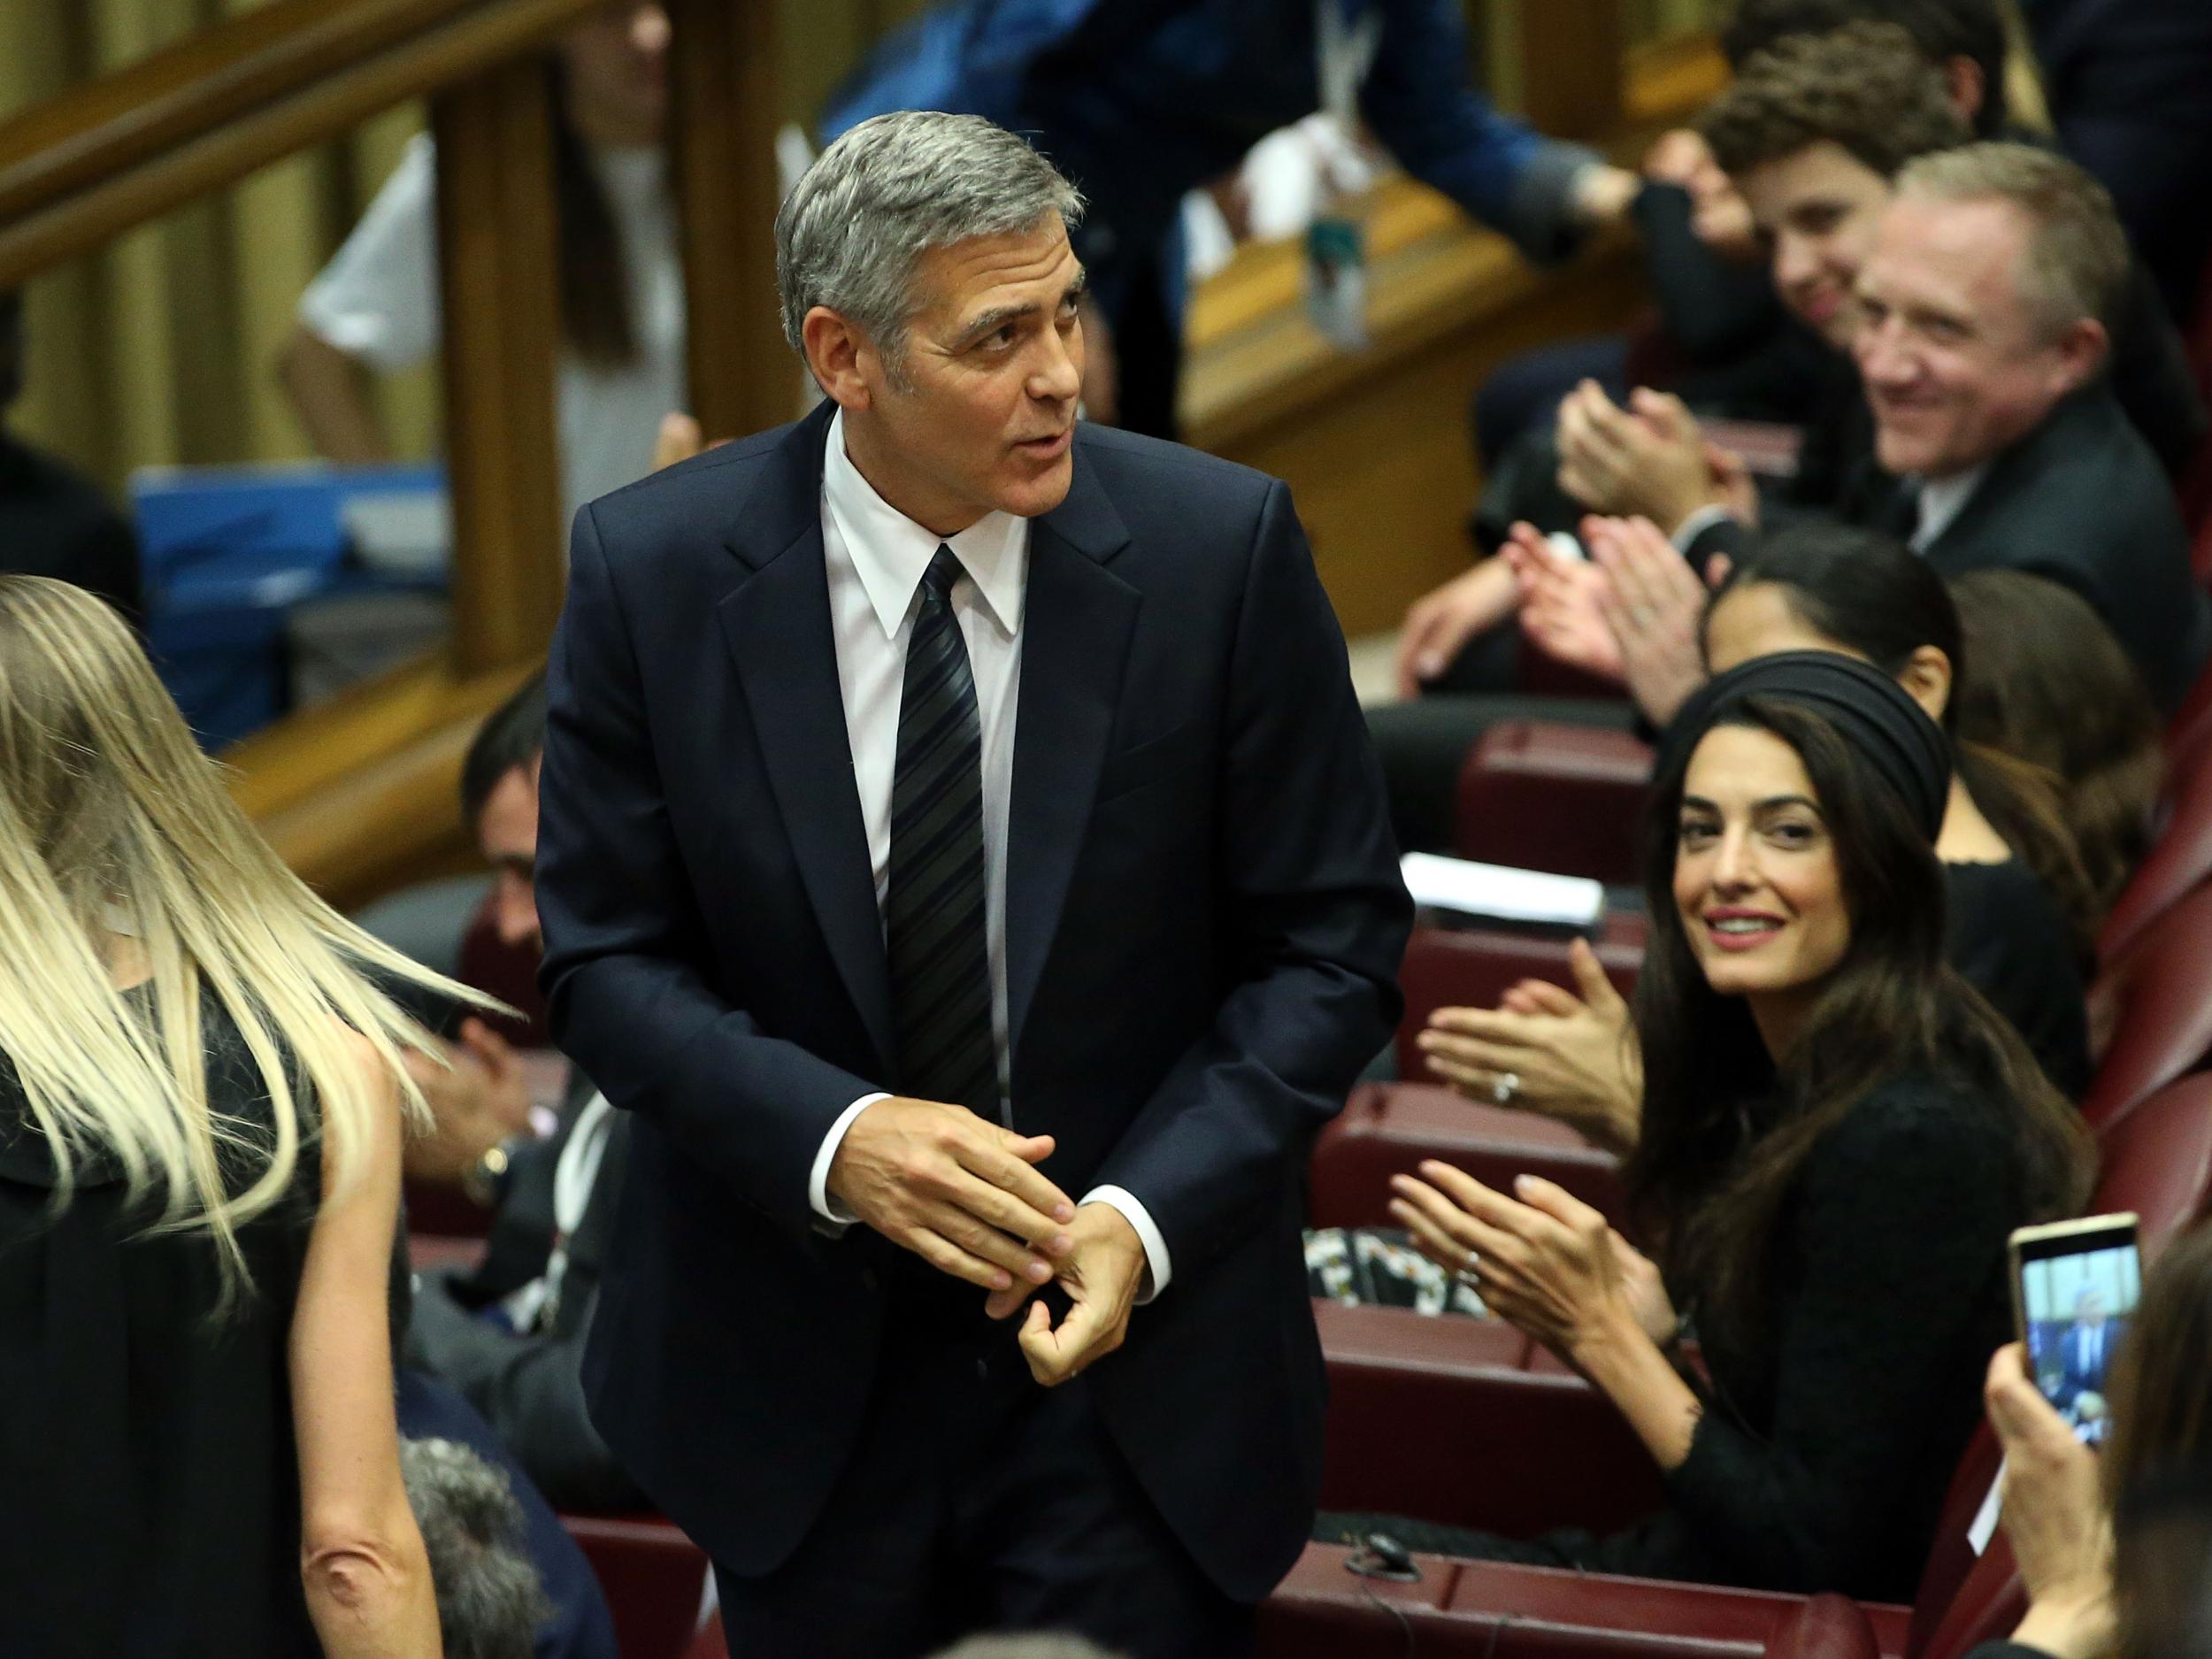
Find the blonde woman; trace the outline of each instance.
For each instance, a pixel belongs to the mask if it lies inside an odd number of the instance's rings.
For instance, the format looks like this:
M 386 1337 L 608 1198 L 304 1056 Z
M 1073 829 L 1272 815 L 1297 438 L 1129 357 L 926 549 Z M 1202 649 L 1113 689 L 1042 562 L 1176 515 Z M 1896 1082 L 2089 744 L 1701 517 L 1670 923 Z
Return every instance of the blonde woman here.
M 441 1654 L 434 1587 L 399 1471 L 386 1310 L 404 1123 L 423 1110 L 401 1062 L 429 1039 L 363 976 L 430 979 L 329 910 L 286 870 L 234 806 L 124 626 L 97 598 L 51 579 L 0 575 L 0 1609 L 7 1652 L 235 1659 L 323 1653 L 342 1659 Z

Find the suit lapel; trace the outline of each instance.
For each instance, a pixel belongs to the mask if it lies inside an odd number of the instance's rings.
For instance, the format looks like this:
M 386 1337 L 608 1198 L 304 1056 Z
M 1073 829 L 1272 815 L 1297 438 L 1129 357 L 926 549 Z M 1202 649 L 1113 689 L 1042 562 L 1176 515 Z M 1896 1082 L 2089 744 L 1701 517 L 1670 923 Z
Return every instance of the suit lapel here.
M 1067 500 L 1033 525 L 1025 603 L 1010 820 L 1005 925 L 1010 1047 L 1018 1057 L 1020 1036 L 1062 913 L 1074 864 L 1085 839 L 1099 774 L 1112 733 L 1141 595 L 1106 566 L 1129 536 L 1088 465 L 1079 429 L 1073 478 Z
M 750 573 L 718 604 L 719 618 L 772 788 L 808 896 L 845 985 L 874 1043 L 886 1075 L 895 1054 L 890 995 L 871 856 L 855 783 L 830 611 L 819 507 L 822 449 L 833 406 L 826 402 L 784 438 L 778 467 L 743 505 L 728 547 Z

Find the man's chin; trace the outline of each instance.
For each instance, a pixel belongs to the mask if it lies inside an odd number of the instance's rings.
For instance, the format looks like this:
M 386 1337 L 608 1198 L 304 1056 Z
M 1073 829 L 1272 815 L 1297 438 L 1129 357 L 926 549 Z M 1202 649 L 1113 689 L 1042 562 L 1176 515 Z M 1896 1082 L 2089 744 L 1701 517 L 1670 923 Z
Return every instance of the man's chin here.
M 1064 451 L 1048 466 L 1010 481 L 1000 495 L 1001 509 L 1018 517 L 1034 517 L 1049 511 L 1060 505 L 1069 493 L 1072 478 L 1072 452 Z

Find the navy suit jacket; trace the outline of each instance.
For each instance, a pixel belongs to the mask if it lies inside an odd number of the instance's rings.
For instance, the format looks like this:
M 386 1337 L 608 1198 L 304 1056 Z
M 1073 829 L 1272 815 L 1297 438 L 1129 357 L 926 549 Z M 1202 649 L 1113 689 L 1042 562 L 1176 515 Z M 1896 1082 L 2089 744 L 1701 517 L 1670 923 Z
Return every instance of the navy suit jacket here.
M 1343 644 L 1282 483 L 1184 449 L 1086 424 L 1077 428 L 1071 493 L 1033 527 L 1008 849 L 1006 946 L 1015 1126 L 1058 1138 L 1045 1171 L 1071 1194 L 1117 1183 L 1145 1203 L 1171 1252 L 1172 1282 L 1079 1382 L 1163 1514 L 1224 1591 L 1256 1600 L 1295 1559 L 1318 1492 L 1323 1376 L 1299 1248 L 1309 1147 L 1398 1017 L 1395 976 L 1409 922 L 1378 770 L 1349 686 Z M 807 1179 L 825 1133 L 852 1100 L 890 1081 L 894 1033 L 880 925 L 837 676 L 819 525 L 826 404 L 801 423 L 706 454 L 587 506 L 576 522 L 570 595 L 552 651 L 538 869 L 550 1025 L 562 1046 L 636 1122 L 584 1372 L 595 1423 L 641 1486 L 730 1570 L 772 1571 L 805 1536 L 855 1439 L 882 1346 L 896 1248 L 863 1226 L 833 1240 L 815 1225 Z

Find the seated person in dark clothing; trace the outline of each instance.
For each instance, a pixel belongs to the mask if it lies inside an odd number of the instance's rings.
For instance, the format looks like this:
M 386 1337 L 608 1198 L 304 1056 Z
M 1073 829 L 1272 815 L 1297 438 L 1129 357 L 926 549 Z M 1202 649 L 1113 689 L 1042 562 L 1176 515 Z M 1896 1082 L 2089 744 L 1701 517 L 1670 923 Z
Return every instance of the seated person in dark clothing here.
M 2062 1093 L 2078 1098 L 2091 1078 L 2084 970 L 2093 960 L 2095 909 L 2055 789 L 2041 772 L 1976 743 L 1954 741 L 1956 764 L 1936 847 L 1945 880 L 1947 956 L 1952 966 L 2014 1025 Z M 1892 675 L 1947 732 L 1954 732 L 1972 670 L 1958 614 L 1944 584 L 1923 562 L 1885 537 L 1834 526 L 1805 526 L 1770 536 L 1711 599 L 1698 632 L 1704 661 L 1694 663 L 1680 696 L 1715 672 L 1778 651 L 1820 649 L 1858 657 Z M 1499 1010 L 1438 1009 L 1423 1040 L 1433 1071 L 1477 1100 L 1516 1106 L 1561 1119 L 1600 1146 L 1624 1152 L 1636 1144 L 1641 1118 L 1640 1073 L 1628 1010 L 1585 947 L 1576 947 L 1578 992 L 1543 983 L 1517 986 Z M 1650 691 L 1655 718 L 1672 718 L 1680 697 Z M 1679 565 L 1661 542 L 1650 556 Z
M 2090 1186 L 2088 1134 L 2019 1038 L 1943 961 L 1943 885 L 1933 848 L 1950 795 L 1951 759 L 1940 730 L 1893 679 L 1832 652 L 1796 652 L 1755 659 L 1701 687 L 1668 736 L 1647 819 L 1645 872 L 1653 938 L 1636 991 L 1645 1096 L 1641 1134 L 1626 1170 L 1631 1213 L 1657 1265 L 1634 1252 L 1595 1212 L 1548 1183 L 1525 1179 L 1509 1198 L 1437 1162 L 1397 1180 L 1393 1213 L 1440 1263 L 1468 1274 L 1488 1308 L 1558 1354 L 1615 1402 L 1664 1473 L 1669 1507 L 1609 1538 L 1570 1530 L 1525 1540 L 1421 1528 L 1399 1536 L 1464 1555 L 1629 1574 L 1901 1601 L 1913 1596 L 1955 1461 L 1975 1427 L 1986 1357 L 2009 1329 L 2007 1233 L 2029 1220 L 2073 1212 Z M 1668 1351 L 1685 1316 L 1694 1321 L 1710 1382 L 1678 1371 Z M 1373 1517 L 1324 1517 L 1325 1536 L 1370 1531 Z
M 502 1470 L 465 1444 L 439 1436 L 402 1440 L 401 1461 L 409 1502 L 421 1529 L 436 1588 L 444 1659 L 531 1659 L 535 1632 L 549 1611 L 538 1574 L 525 1548 L 526 1522 L 511 1485 Z
M 2212 1655 L 2212 1414 L 2204 1409 L 2212 1366 L 2212 1328 L 2203 1313 L 2212 1303 L 2212 1228 L 2200 1227 L 2161 1255 L 2147 1275 L 2130 1338 L 2114 1363 L 2110 1436 L 2100 1458 L 2039 1390 L 2023 1349 L 2016 1343 L 1999 1350 L 1989 1366 L 1985 1393 L 1989 1419 L 2007 1455 L 2002 1523 L 2032 1602 L 2010 1641 L 1975 1648 L 1968 1659 L 2205 1659 Z
M 408 1346 L 411 1359 L 457 1387 L 490 1424 L 531 1479 L 557 1508 L 606 1509 L 640 1508 L 645 1502 L 602 1442 L 586 1411 L 579 1369 L 596 1299 L 603 1243 L 619 1186 L 629 1121 L 580 1078 L 572 1083 L 556 1132 L 547 1139 L 515 1134 L 482 1149 L 465 1171 L 472 1189 L 495 1204 L 485 1260 L 470 1273 L 426 1273 L 418 1286 Z M 544 736 L 545 695 L 542 676 L 535 676 L 487 721 L 464 767 L 464 800 L 498 867 L 497 903 L 503 929 L 532 941 L 539 937 L 532 864 L 535 846 L 537 780 Z
M 19 294 L 0 292 L 0 571 L 55 577 L 96 593 L 137 626 L 143 613 L 138 545 L 131 526 L 95 486 L 54 459 L 20 442 L 4 430 L 4 413 L 20 390 L 25 362 L 23 304 Z

